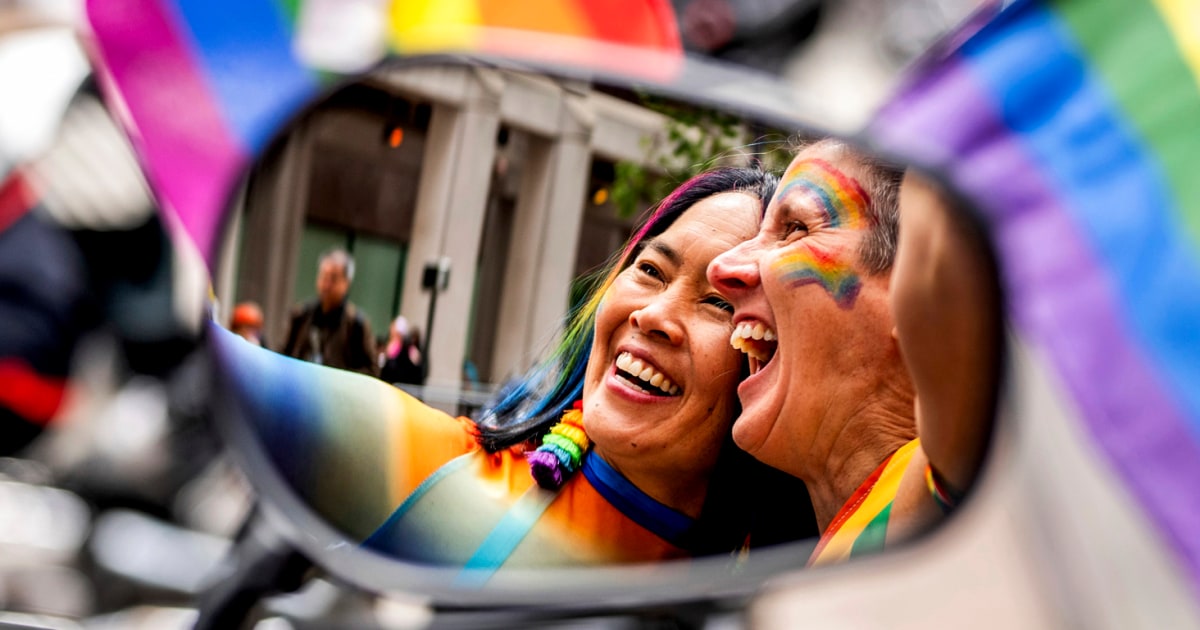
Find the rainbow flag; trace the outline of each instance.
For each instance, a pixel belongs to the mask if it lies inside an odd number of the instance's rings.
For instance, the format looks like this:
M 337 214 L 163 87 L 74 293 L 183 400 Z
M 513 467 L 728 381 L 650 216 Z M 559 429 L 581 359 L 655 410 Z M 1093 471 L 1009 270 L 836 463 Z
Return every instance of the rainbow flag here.
M 1200 178 L 1195 175 L 1200 155 L 1200 3 L 1166 0 L 1015 2 L 958 46 L 929 55 L 871 125 L 870 134 L 883 148 L 900 151 L 945 174 L 977 203 L 990 227 L 999 258 L 1012 323 L 1021 340 L 1045 358 L 1088 433 L 1188 573 L 1200 595 L 1200 323 Z
M 387 519 L 394 509 L 440 466 L 462 455 L 477 450 L 473 423 L 430 408 L 399 389 L 369 376 L 293 359 L 261 348 L 210 322 L 207 332 L 209 348 L 217 368 L 217 398 L 223 405 L 221 413 L 233 414 L 252 431 L 274 468 L 305 504 L 343 533 L 356 540 L 364 540 Z
M 380 58 L 388 50 L 405 54 L 465 51 L 616 70 L 636 76 L 672 71 L 682 52 L 669 0 L 337 0 L 332 6 L 328 0 L 89 0 L 87 6 L 98 72 L 143 161 L 146 176 L 175 228 L 185 232 L 211 267 L 215 259 L 228 198 L 241 172 L 283 124 L 340 75 L 299 52 L 304 29 L 321 29 L 341 9 L 373 12 L 380 36 Z M 369 35 L 373 28 L 360 26 L 341 43 L 352 45 L 359 32 Z

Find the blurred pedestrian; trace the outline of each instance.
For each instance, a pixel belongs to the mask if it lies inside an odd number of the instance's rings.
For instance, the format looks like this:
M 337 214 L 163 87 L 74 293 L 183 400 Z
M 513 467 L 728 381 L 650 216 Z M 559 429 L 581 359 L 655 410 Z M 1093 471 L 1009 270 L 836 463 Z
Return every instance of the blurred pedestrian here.
M 419 385 L 424 384 L 426 374 L 424 358 L 419 347 L 419 333 L 412 327 L 404 316 L 397 316 L 389 330 L 389 338 L 380 359 L 381 371 L 380 378 L 386 382 Z
M 255 302 L 247 301 L 236 305 L 232 314 L 229 327 L 231 331 L 249 341 L 262 347 L 268 347 L 263 338 L 263 315 L 260 307 Z
M 317 363 L 373 375 L 378 373 L 376 345 L 367 318 L 347 298 L 354 274 L 354 259 L 343 249 L 333 249 L 323 253 L 318 262 L 318 274 L 316 282 L 317 297 L 294 308 L 291 315 L 289 329 L 282 352 L 286 355 Z

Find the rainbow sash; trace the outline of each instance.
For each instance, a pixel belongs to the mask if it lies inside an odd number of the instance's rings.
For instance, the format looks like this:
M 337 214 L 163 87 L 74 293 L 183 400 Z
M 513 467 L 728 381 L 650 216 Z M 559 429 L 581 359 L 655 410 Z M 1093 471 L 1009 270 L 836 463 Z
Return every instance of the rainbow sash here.
M 919 444 L 919 439 L 914 439 L 903 446 L 881 463 L 846 502 L 823 534 L 809 561 L 809 567 L 842 562 L 851 557 L 881 550 L 885 543 L 891 508 L 899 488 L 900 482 Z

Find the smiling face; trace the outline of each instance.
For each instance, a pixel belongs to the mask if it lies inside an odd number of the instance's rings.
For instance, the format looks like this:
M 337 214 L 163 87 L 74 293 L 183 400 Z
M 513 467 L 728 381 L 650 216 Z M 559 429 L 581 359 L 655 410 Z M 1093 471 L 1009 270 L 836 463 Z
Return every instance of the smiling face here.
M 889 410 L 911 403 L 910 387 L 891 333 L 887 273 L 871 273 L 860 252 L 872 226 L 864 167 L 840 145 L 818 144 L 798 154 L 782 179 L 757 236 L 715 259 L 708 273 L 713 284 L 735 307 L 735 331 L 729 343 L 750 355 L 751 376 L 738 387 L 743 410 L 733 429 L 734 441 L 763 462 L 804 478 L 811 475 L 810 465 L 825 458 L 811 457 L 840 435 L 847 419 L 882 404 Z
M 728 344 L 732 329 L 731 308 L 707 281 L 706 268 L 716 256 L 755 234 L 761 201 L 748 194 L 729 191 L 702 199 L 681 215 L 665 232 L 647 241 L 632 263 L 618 274 L 605 294 L 596 315 L 594 339 L 584 384 L 585 426 L 597 452 L 640 487 L 638 470 L 684 477 L 707 474 L 712 468 L 729 429 L 736 403 L 735 387 L 742 374 L 743 358 Z

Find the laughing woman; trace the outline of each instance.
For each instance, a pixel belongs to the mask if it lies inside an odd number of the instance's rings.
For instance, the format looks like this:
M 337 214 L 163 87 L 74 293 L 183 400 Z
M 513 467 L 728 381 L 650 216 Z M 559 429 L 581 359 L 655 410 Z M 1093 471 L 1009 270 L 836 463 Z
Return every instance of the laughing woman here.
M 978 472 L 990 430 L 1001 335 L 995 275 L 978 235 L 927 182 L 911 177 L 901 188 L 901 170 L 849 145 L 827 139 L 804 148 L 795 157 L 768 208 L 758 236 L 719 256 L 710 267 L 709 279 L 735 307 L 735 345 L 750 356 L 750 373 L 737 390 L 744 409 L 732 430 L 736 443 L 760 460 L 805 480 L 822 534 L 809 563 L 814 566 L 837 563 L 893 545 L 925 530 L 953 508 Z
M 732 446 L 729 430 L 739 410 L 735 390 L 745 371 L 744 358 L 727 343 L 732 331 L 731 308 L 706 280 L 708 262 L 755 233 L 765 202 L 772 195 L 775 179 L 756 170 L 720 169 L 694 177 L 663 200 L 620 255 L 586 304 L 574 314 L 557 350 L 474 421 L 446 416 L 393 389 L 382 393 L 372 382 L 259 353 L 216 334 L 217 355 L 244 414 L 254 425 L 284 478 L 323 516 L 371 548 L 412 561 L 482 569 L 484 574 L 502 567 L 652 561 L 734 551 L 756 530 L 755 545 L 771 541 L 769 521 L 749 503 L 769 472 Z

